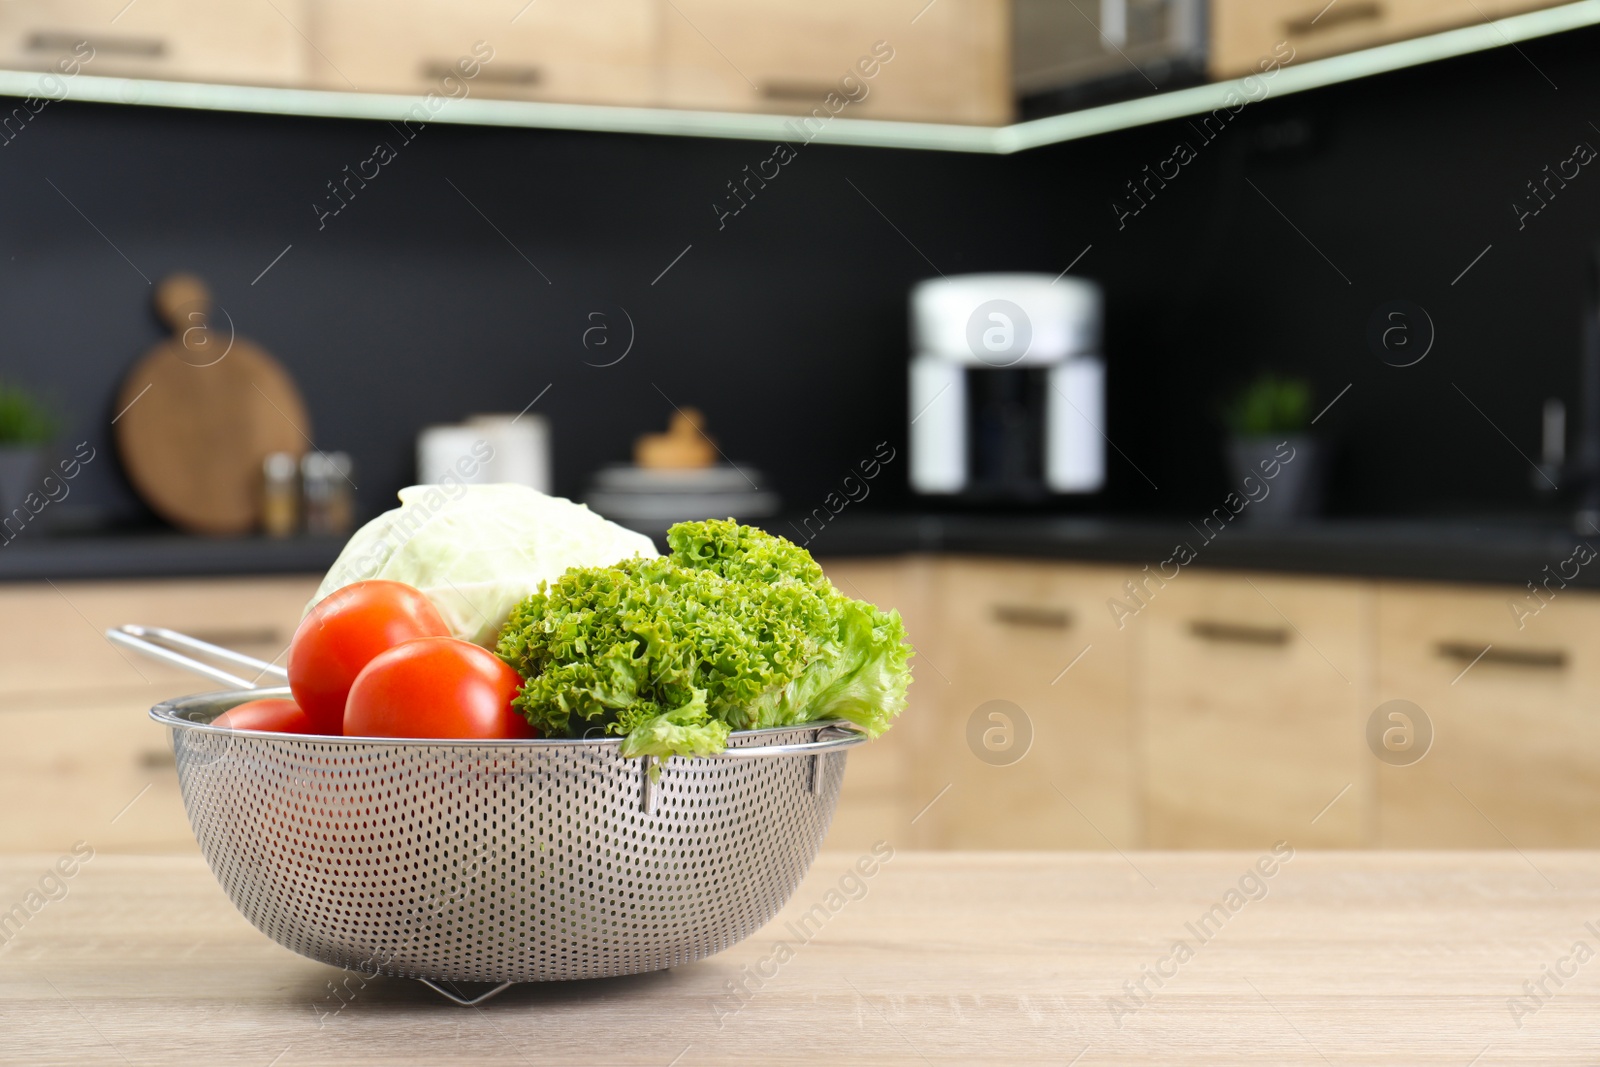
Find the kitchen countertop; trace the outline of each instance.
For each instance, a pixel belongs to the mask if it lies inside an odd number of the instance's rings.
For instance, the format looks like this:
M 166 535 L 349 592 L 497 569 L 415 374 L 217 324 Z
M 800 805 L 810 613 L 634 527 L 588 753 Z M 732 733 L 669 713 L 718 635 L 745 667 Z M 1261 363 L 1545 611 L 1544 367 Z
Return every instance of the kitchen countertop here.
M 171 532 L 155 532 L 22 536 L 9 543 L 0 542 L 0 580 L 64 580 L 266 574 L 322 573 L 332 565 L 346 541 L 346 536 L 300 536 L 278 539 L 264 537 L 210 538 Z
M 974 515 L 888 515 L 845 511 L 825 527 L 805 527 L 797 520 L 779 519 L 767 527 L 806 546 L 817 557 L 880 555 L 911 551 L 1083 561 L 1128 565 L 1131 576 L 1147 564 L 1156 572 L 1181 543 L 1192 550 L 1194 566 L 1336 575 L 1524 585 L 1545 579 L 1544 567 L 1563 572 L 1574 585 L 1600 588 L 1600 559 L 1590 566 L 1569 562 L 1580 542 L 1600 547 L 1600 530 L 1583 539 L 1558 522 L 1455 519 L 1331 519 L 1278 528 L 1233 525 L 1211 530 L 1211 541 L 1194 525 L 1178 520 L 1135 520 L 1077 517 Z
M 895 555 L 915 552 L 1018 557 L 1118 564 L 1130 567 L 1130 577 L 1147 564 L 1156 571 L 1181 542 L 1194 550 L 1194 566 L 1318 574 L 1525 585 L 1559 569 L 1573 585 L 1600 589 L 1600 564 L 1585 566 L 1570 562 L 1581 539 L 1560 524 L 1499 520 L 1324 520 L 1278 529 L 1229 525 L 1208 542 L 1197 529 L 1182 521 L 988 514 L 885 513 L 846 510 L 823 527 L 803 525 L 801 518 L 766 521 L 766 528 L 801 543 L 820 558 Z M 343 537 L 203 539 L 174 533 L 144 532 L 100 535 L 43 536 L 0 545 L 0 580 L 56 580 L 324 572 L 343 546 Z M 1600 530 L 1587 540 L 1600 547 Z
M 1468 1065 L 1593 1063 L 1600 1054 L 1600 963 L 1583 964 L 1600 944 L 1600 853 L 1503 851 L 1468 853 L 1299 852 L 1253 882 L 1257 853 L 897 853 L 849 896 L 827 897 L 858 857 L 825 852 L 779 919 L 743 943 L 709 960 L 654 974 L 565 985 L 519 985 L 478 1009 L 458 1008 L 408 979 L 353 979 L 334 969 L 291 954 L 256 932 L 233 909 L 198 856 L 94 856 L 0 948 L 0 1061 L 11 1063 L 246 1064 L 279 1067 L 381 1063 L 508 1065 L 543 1063 L 674 1065 L 775 1063 L 972 1064 L 1413 1064 Z M 26 900 L 56 856 L 0 857 L 0 909 Z M 784 925 L 819 902 L 832 912 L 807 943 L 797 940 Z M 1190 928 L 1215 905 L 1222 909 L 1200 937 Z M 1530 1000 L 1523 983 L 1543 981 L 1551 996 Z M 730 995 L 729 983 L 744 979 L 750 995 Z M 793 945 L 788 959 L 774 952 L 780 939 Z

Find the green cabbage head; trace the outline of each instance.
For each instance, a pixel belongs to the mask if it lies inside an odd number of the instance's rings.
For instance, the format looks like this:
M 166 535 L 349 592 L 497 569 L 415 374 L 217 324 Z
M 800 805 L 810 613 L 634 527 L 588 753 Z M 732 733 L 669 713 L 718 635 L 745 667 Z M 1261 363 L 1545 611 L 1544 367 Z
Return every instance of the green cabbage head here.
M 655 557 L 659 554 L 650 538 L 616 525 L 576 503 L 523 486 L 507 484 L 469 485 L 458 483 L 451 485 L 419 485 L 400 490 L 401 506 L 372 519 L 352 536 L 306 609 L 341 587 L 366 579 L 390 579 L 414 586 L 429 596 L 455 636 L 491 648 L 513 607 L 548 581 L 557 580 L 568 568 L 612 564 L 630 557 Z

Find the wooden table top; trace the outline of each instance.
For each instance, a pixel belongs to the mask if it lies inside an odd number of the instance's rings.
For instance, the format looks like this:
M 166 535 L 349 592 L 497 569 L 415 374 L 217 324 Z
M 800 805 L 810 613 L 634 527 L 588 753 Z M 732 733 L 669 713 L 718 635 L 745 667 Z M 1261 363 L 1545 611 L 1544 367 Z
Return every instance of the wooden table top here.
M 825 852 L 782 916 L 739 946 L 703 962 L 656 974 L 565 985 L 520 985 L 478 1008 L 459 1008 L 414 981 L 378 978 L 333 989 L 347 974 L 282 950 L 239 917 L 198 856 L 94 856 L 66 880 L 43 879 L 58 856 L 0 857 L 0 1063 L 252 1064 L 267 1067 L 370 1064 L 790 1064 L 1349 1064 L 1594 1064 L 1600 1053 L 1600 853 L 1298 853 L 1285 859 L 1241 853 L 898 853 L 865 882 L 845 878 L 857 855 Z M 798 940 L 786 924 L 819 903 L 829 914 L 808 940 Z

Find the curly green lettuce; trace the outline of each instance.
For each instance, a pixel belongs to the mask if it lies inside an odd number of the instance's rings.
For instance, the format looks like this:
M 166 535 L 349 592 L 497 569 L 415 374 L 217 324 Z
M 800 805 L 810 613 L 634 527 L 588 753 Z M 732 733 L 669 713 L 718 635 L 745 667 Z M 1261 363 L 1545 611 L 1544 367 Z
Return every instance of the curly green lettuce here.
M 784 539 L 726 519 L 677 524 L 668 532 L 669 556 L 626 560 L 613 566 L 573 568 L 515 606 L 499 637 L 497 652 L 527 680 L 515 703 L 544 737 L 622 736 L 625 756 L 698 756 L 724 751 L 730 731 L 839 719 L 850 721 L 874 738 L 905 708 L 911 650 L 899 614 L 845 596 L 832 586 L 808 552 Z

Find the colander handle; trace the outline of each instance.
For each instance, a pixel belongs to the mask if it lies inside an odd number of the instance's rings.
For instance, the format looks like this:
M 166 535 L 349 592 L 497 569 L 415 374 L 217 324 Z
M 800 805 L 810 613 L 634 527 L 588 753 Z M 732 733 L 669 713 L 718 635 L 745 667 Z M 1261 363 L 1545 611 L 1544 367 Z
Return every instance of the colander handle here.
M 724 751 L 704 758 L 723 759 L 737 759 L 822 754 L 835 750 L 854 746 L 865 742 L 869 739 L 865 733 L 844 726 L 828 726 L 818 732 L 831 735 L 814 741 L 786 744 L 729 748 Z
M 810 755 L 809 791 L 814 794 L 821 792 L 824 760 L 829 752 L 864 743 L 868 738 L 864 732 L 840 723 L 821 728 L 819 734 L 825 735 L 814 741 L 791 744 L 730 748 L 711 758 L 758 758 L 797 755 Z
M 868 738 L 865 733 L 851 727 L 838 724 L 822 726 L 818 733 L 827 735 L 814 741 L 786 744 L 729 748 L 722 752 L 698 758 L 717 759 L 751 759 L 799 755 L 811 757 L 808 789 L 815 794 L 821 791 L 824 758 L 832 751 L 864 743 Z M 652 771 L 658 760 L 656 756 L 644 756 L 639 758 L 641 773 L 640 805 L 646 814 L 656 814 L 660 788 Z
M 177 666 L 238 689 L 255 689 L 264 677 L 278 684 L 287 684 L 287 672 L 277 665 L 164 628 L 125 624 L 105 631 L 105 636 L 111 643 L 137 652 L 151 658 Z M 255 681 L 246 680 L 210 664 L 183 654 L 180 649 L 254 671 L 256 675 Z

